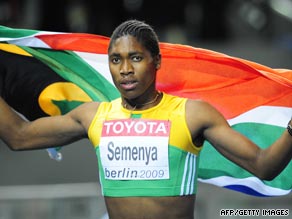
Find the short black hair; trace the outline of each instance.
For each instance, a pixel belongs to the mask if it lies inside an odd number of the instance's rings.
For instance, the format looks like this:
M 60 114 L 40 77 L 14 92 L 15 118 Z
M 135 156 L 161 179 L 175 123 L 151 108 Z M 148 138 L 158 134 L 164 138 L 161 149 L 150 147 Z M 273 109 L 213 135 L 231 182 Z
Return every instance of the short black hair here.
M 133 19 L 135 20 L 128 20 L 120 24 L 112 33 L 108 49 L 108 52 L 111 48 L 113 43 L 119 38 L 123 36 L 129 35 L 134 37 L 150 52 L 153 57 L 159 55 L 160 53 L 159 42 L 158 37 L 153 28 L 149 25 L 142 21 L 137 20 Z

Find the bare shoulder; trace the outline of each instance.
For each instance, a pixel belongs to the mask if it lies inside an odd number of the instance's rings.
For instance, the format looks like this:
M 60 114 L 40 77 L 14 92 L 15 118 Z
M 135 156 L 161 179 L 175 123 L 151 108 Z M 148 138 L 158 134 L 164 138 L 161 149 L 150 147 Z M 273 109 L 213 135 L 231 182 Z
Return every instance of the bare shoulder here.
M 209 107 L 207 108 L 211 107 L 213 108 L 209 103 L 203 100 L 199 99 L 188 99 L 187 102 L 187 107 L 191 107 L 202 108 Z
M 86 102 L 76 108 L 67 114 L 70 116 L 80 123 L 87 129 L 92 121 L 97 111 L 100 104 L 100 102 Z
M 199 118 L 209 117 L 215 114 L 215 115 L 220 114 L 211 104 L 202 100 L 196 100 L 188 99 L 186 105 L 186 113 L 191 116 L 194 117 L 201 117 Z

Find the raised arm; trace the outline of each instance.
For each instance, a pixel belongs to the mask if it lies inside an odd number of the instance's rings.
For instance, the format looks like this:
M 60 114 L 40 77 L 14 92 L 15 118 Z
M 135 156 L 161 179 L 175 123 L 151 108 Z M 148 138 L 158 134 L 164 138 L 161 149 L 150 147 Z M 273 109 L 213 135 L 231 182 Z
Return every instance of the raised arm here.
M 24 119 L 12 110 L 10 106 L 0 97 L 0 138 L 13 150 L 25 150 L 45 148 L 57 146 L 65 145 L 82 138 L 87 137 L 87 129 L 94 114 L 98 106 L 98 103 L 87 103 L 78 107 L 67 114 L 62 116 L 44 117 L 31 122 Z
M 241 134 L 232 129 L 222 115 L 210 105 L 206 103 L 198 101 L 189 101 L 187 107 L 187 116 L 188 124 L 195 140 L 197 136 L 200 136 L 208 141 L 223 155 L 227 158 L 245 169 L 261 179 L 270 180 L 277 176 L 286 166 L 290 161 L 292 157 L 292 137 L 287 130 L 271 145 L 267 149 L 262 149 L 256 145 L 250 140 Z

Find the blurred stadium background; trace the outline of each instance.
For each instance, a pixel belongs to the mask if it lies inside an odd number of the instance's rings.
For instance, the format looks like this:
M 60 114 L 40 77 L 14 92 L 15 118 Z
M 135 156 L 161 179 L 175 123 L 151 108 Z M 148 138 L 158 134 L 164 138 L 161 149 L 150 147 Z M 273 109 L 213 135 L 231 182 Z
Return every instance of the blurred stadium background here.
M 109 36 L 116 25 L 129 18 L 141 19 L 152 25 L 157 32 L 161 41 L 185 44 L 209 49 L 254 61 L 275 68 L 292 68 L 292 0 L 182 0 L 178 1 L 172 0 L 165 1 L 159 0 L 127 0 L 105 1 L 83 0 L 0 0 L 0 25 L 11 27 L 66 32 L 85 32 Z M 88 141 L 83 140 L 62 149 L 63 159 L 60 163 L 50 159 L 45 150 L 24 152 L 11 152 L 0 140 L 0 219 L 92 219 L 107 218 L 105 209 L 98 182 L 97 163 L 93 148 Z M 257 198 L 200 183 L 199 187 L 195 214 L 197 219 L 209 219 L 224 218 L 219 215 L 220 209 L 288 209 L 292 215 L 291 195 L 273 198 Z

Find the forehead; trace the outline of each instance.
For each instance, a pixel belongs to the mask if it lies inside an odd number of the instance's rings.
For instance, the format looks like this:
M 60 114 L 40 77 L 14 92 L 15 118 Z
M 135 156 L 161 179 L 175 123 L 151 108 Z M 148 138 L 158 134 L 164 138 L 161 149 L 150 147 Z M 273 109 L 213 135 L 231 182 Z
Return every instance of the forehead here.
M 117 38 L 114 42 L 113 42 L 110 49 L 109 48 L 109 53 L 115 53 L 132 52 L 136 51 L 139 52 L 145 52 L 146 48 L 136 39 L 138 38 L 128 35 Z

